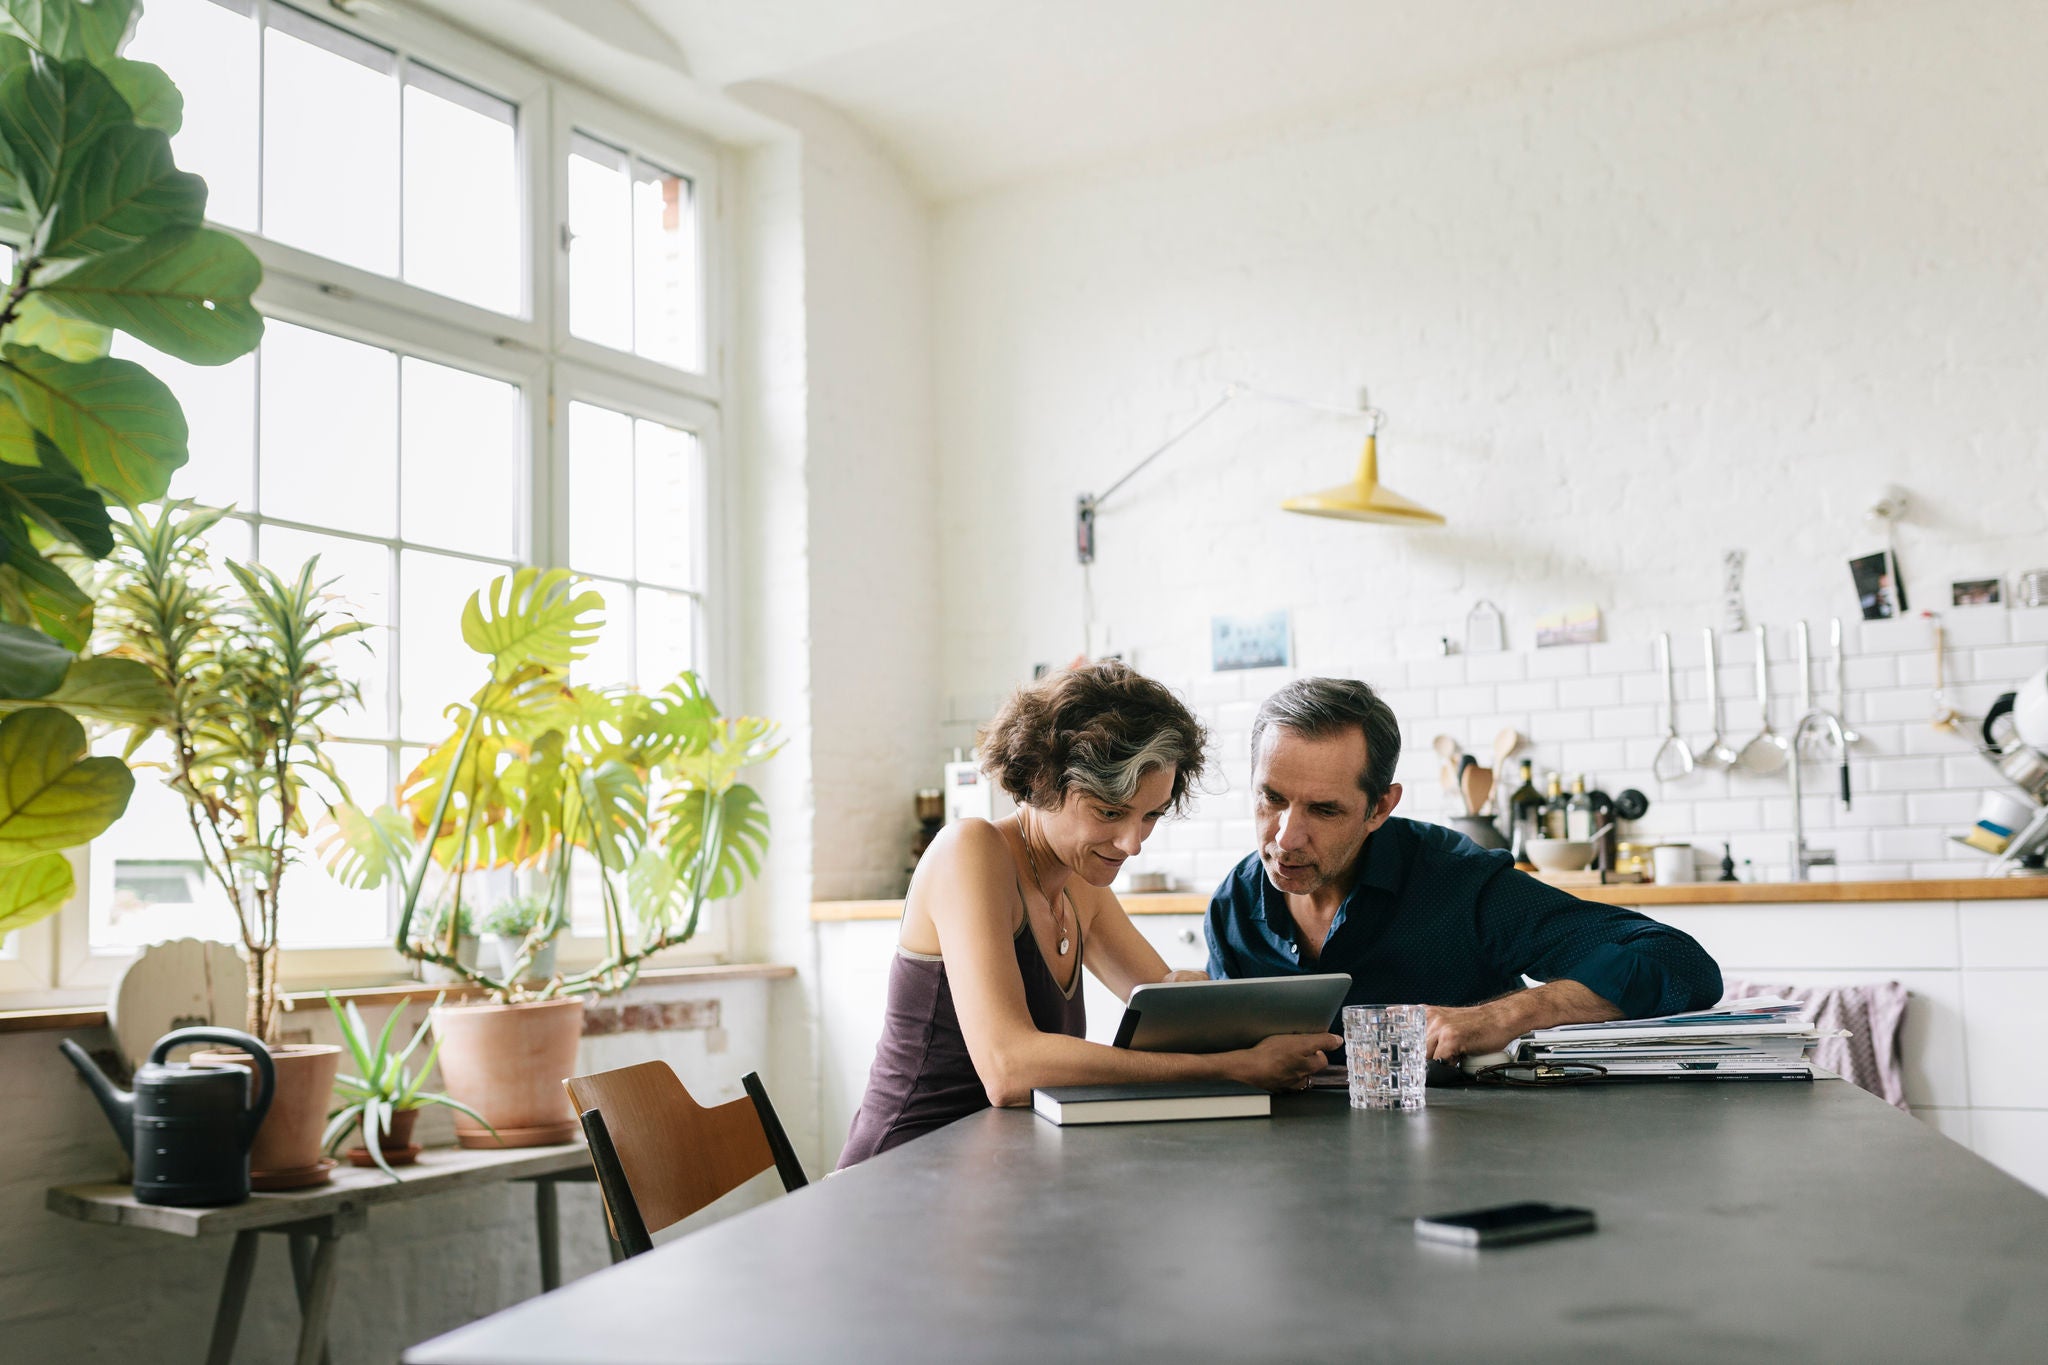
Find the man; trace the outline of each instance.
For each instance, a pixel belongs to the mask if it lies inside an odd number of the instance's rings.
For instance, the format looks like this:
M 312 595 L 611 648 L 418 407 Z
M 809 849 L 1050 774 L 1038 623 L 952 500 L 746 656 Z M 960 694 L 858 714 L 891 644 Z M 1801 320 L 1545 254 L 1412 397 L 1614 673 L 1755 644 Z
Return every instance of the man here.
M 1585 902 L 1515 870 L 1507 852 L 1482 850 L 1448 827 L 1391 817 L 1403 790 L 1392 780 L 1400 750 L 1400 730 L 1391 708 L 1363 682 L 1310 677 L 1284 687 L 1260 707 L 1252 731 L 1254 817 L 1260 846 L 1224 880 L 1208 910 L 1209 977 L 1348 972 L 1354 981 L 1346 1003 L 1418 1003 L 1429 1005 L 1428 1056 L 1447 1060 L 1499 1051 L 1531 1028 L 1672 1013 L 1713 1005 L 1722 990 L 1718 966 L 1691 937 L 1630 910 Z M 1545 984 L 1523 989 L 1524 974 Z

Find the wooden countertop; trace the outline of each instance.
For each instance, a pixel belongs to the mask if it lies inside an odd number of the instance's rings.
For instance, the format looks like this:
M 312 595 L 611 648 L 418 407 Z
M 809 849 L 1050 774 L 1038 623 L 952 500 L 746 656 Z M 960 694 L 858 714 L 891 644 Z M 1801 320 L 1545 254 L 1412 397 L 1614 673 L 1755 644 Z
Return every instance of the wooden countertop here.
M 1583 900 L 1626 906 L 1934 901 L 2035 899 L 2048 900 L 2048 877 L 1978 878 L 1789 883 L 1624 884 L 1565 888 Z M 902 900 L 814 901 L 811 916 L 814 923 L 898 919 L 902 911 Z M 1207 894 L 1166 893 L 1123 895 L 1121 902 L 1132 915 L 1179 915 L 1204 913 L 1210 900 Z

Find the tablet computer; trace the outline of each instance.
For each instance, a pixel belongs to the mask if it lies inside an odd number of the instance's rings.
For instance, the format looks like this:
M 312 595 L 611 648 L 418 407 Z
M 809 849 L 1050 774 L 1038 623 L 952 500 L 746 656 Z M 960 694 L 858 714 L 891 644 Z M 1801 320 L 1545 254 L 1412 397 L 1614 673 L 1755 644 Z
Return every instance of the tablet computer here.
M 1274 1035 L 1330 1032 L 1352 981 L 1347 973 L 1143 984 L 1133 990 L 1113 1045 L 1134 1050 L 1209 1053 L 1248 1048 Z

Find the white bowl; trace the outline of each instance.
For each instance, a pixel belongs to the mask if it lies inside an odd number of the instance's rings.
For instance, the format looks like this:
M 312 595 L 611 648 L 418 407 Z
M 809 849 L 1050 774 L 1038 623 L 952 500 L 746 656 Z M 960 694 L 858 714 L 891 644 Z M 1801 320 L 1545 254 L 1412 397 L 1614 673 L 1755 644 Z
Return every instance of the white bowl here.
M 1583 871 L 1592 863 L 1594 847 L 1590 841 L 1540 838 L 1525 841 L 1524 848 L 1530 862 L 1540 869 L 1548 871 Z

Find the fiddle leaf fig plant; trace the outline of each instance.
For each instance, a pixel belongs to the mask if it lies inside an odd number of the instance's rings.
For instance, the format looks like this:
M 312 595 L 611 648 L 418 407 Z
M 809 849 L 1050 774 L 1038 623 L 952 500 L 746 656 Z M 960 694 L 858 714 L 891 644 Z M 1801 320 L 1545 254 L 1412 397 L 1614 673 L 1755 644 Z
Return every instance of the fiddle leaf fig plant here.
M 0 205 L 25 223 L 0 300 L 0 712 L 14 725 L 30 705 L 105 727 L 127 727 L 129 752 L 166 717 L 170 698 L 142 663 L 91 656 L 95 599 L 88 587 L 93 565 L 116 547 L 111 509 L 160 499 L 188 456 L 186 419 L 170 389 L 143 364 L 109 355 L 116 329 L 187 363 L 219 366 L 255 349 L 264 325 L 250 300 L 262 277 L 258 259 L 237 237 L 203 225 L 208 188 L 200 177 L 177 169 L 169 140 L 182 121 L 182 96 L 160 67 L 119 56 L 140 7 L 132 0 L 0 0 Z M 10 857 L 11 842 L 0 836 L 0 927 L 17 929 L 63 904 L 50 848 L 32 860 Z M 18 722 L 14 743 L 56 746 L 18 755 L 38 771 L 53 769 L 72 737 L 47 722 Z M 107 827 L 80 819 L 79 843 Z
M 563 570 L 526 568 L 500 578 L 470 598 L 461 616 L 463 639 L 484 660 L 484 680 L 469 699 L 447 707 L 450 733 L 402 782 L 394 804 L 368 812 L 345 806 L 334 811 L 322 832 L 321 854 L 332 876 L 354 888 L 399 884 L 402 905 L 395 947 L 408 957 L 455 971 L 502 1001 L 614 992 L 631 984 L 644 960 L 695 935 L 705 901 L 734 895 L 759 866 L 770 834 L 766 808 L 739 775 L 780 747 L 772 721 L 722 715 L 694 673 L 685 672 L 656 693 L 570 682 L 569 667 L 589 650 L 601 629 L 602 596 Z M 437 867 L 443 875 L 442 896 L 462 907 L 466 876 L 491 869 L 512 869 L 530 880 L 536 901 L 518 958 L 500 979 L 457 961 L 453 915 L 426 926 L 428 873 Z M 522 980 L 533 955 L 567 925 L 571 862 L 580 857 L 594 868 L 605 930 L 605 952 L 597 966 L 532 984 Z

